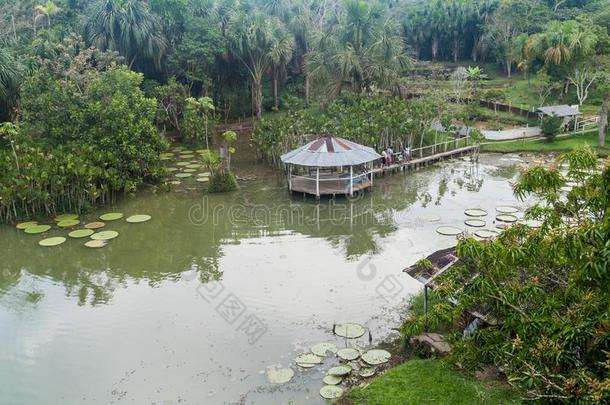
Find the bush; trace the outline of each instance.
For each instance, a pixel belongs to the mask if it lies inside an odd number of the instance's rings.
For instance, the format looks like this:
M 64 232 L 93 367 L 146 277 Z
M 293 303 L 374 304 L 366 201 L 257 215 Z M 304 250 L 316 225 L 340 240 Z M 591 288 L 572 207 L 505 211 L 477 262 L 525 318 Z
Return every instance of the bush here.
M 549 141 L 554 140 L 556 136 L 559 132 L 561 128 L 563 122 L 562 118 L 555 116 L 551 116 L 542 118 L 541 127 L 542 133 L 545 138 Z
M 208 192 L 213 193 L 217 193 L 233 191 L 237 190 L 238 188 L 237 182 L 235 177 L 232 173 L 226 174 L 222 174 L 218 173 L 211 176 L 210 181 L 208 187 Z

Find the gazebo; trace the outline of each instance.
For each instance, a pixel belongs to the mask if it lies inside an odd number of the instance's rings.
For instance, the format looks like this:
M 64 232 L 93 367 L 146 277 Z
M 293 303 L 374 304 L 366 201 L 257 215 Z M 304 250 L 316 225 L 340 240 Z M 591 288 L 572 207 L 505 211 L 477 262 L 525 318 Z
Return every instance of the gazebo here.
M 314 195 L 318 198 L 322 195 L 331 195 L 342 194 L 351 196 L 356 192 L 372 187 L 373 183 L 373 162 L 382 157 L 373 149 L 335 136 L 322 136 L 301 147 L 281 156 L 281 161 L 288 166 L 288 178 L 289 190 Z
M 554 116 L 562 118 L 564 125 L 571 120 L 575 120 L 575 128 L 577 117 L 583 114 L 579 110 L 578 105 L 574 106 L 564 105 L 558 105 L 554 106 L 547 106 L 538 108 L 540 119 L 544 116 Z

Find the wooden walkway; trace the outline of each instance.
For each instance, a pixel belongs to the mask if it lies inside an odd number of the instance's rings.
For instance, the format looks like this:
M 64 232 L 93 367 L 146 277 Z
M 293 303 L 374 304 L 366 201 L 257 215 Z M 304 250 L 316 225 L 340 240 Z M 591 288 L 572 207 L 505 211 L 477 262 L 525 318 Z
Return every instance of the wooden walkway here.
M 400 162 L 392 164 L 388 166 L 384 166 L 373 169 L 373 174 L 378 175 L 383 175 L 387 173 L 391 173 L 403 170 L 415 170 L 439 161 L 448 159 L 470 153 L 470 152 L 477 147 L 470 145 L 422 157 L 413 159 L 406 161 L 404 160 Z

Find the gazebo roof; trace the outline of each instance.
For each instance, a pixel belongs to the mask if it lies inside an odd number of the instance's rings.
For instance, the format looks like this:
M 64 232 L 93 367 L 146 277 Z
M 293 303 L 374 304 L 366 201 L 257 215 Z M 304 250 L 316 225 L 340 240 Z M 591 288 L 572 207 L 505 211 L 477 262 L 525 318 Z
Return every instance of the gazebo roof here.
M 567 105 L 559 105 L 555 106 L 550 106 L 540 107 L 538 110 L 544 114 L 549 116 L 566 117 L 576 116 L 581 114 L 578 109 L 578 108 Z
M 292 164 L 303 166 L 322 167 L 328 167 L 351 166 L 358 165 L 376 160 L 382 157 L 373 149 L 342 138 L 331 136 L 323 136 L 313 141 L 312 141 L 301 147 L 285 154 L 281 156 L 282 162 Z

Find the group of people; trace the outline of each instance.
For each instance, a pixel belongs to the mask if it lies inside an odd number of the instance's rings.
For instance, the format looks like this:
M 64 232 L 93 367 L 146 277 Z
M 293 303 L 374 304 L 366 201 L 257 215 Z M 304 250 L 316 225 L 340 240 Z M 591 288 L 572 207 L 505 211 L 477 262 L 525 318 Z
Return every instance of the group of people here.
M 407 161 L 411 160 L 411 149 L 408 145 L 403 150 L 401 155 L 395 155 L 392 147 L 388 147 L 381 152 L 382 158 L 382 165 L 390 165 L 396 162 Z

